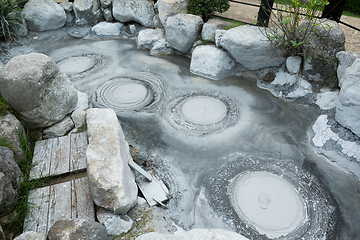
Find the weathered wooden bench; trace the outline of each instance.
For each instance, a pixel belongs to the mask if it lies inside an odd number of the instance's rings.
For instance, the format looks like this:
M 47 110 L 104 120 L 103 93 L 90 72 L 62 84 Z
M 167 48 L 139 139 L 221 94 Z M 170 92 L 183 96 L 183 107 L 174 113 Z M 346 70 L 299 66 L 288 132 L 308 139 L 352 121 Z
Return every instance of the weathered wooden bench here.
M 29 217 L 25 220 L 24 227 L 24 231 L 34 231 L 47 233 L 51 227 L 56 221 L 60 220 L 78 218 L 91 220 L 95 220 L 94 205 L 90 192 L 88 177 L 83 177 L 33 190 L 29 196 L 29 203 L 31 207 Z M 30 173 L 30 178 L 34 179 L 51 176 L 60 176 L 65 174 L 83 171 L 86 169 L 86 160 L 87 134 L 84 132 L 63 137 L 50 139 L 37 142 L 35 146 L 33 162 L 37 163 Z

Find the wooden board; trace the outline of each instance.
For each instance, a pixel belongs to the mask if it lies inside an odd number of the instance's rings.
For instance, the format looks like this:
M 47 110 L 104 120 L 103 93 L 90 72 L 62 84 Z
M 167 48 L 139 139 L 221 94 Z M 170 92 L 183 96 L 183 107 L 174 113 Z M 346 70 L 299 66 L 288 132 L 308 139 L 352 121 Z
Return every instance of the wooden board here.
M 95 221 L 94 203 L 91 197 L 88 178 L 86 177 L 50 186 L 33 190 L 30 194 L 28 200 L 31 207 L 29 216 L 25 220 L 24 227 L 24 231 L 31 231 L 47 233 L 51 227 L 56 221 L 61 220 L 79 218 Z
M 67 136 L 38 141 L 35 146 L 33 161 L 35 164 L 34 168 L 30 171 L 30 179 L 34 179 L 47 176 L 52 176 L 75 171 L 86 169 L 86 149 L 88 144 L 87 140 L 87 136 L 86 132 L 82 132 L 84 133 L 72 134 Z

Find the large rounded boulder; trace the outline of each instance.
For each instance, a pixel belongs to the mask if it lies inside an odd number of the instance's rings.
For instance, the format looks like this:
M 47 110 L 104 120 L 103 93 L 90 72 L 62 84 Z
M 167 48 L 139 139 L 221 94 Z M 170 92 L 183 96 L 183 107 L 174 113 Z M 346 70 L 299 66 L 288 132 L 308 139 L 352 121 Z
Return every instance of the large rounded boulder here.
M 58 122 L 75 109 L 77 102 L 77 92 L 74 86 L 64 72 L 62 72 L 52 59 L 44 54 L 34 53 L 17 56 L 10 60 L 5 66 L 0 76 L 0 91 L 5 100 L 20 114 L 20 119 L 27 128 L 31 129 L 50 126 Z
M 28 29 L 31 31 L 39 32 L 43 31 L 59 29 L 65 25 L 67 16 L 65 11 L 60 5 L 56 3 L 52 0 L 29 0 L 25 5 L 23 10 L 23 14 L 27 24 Z

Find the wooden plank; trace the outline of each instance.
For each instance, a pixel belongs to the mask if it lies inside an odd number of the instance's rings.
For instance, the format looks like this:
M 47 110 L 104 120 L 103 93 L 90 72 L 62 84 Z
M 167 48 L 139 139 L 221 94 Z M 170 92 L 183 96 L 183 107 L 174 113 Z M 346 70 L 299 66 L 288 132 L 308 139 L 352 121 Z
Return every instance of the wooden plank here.
M 47 233 L 56 221 L 61 220 L 79 218 L 91 220 L 95 221 L 95 215 L 94 204 L 90 192 L 88 177 L 82 178 L 34 190 L 30 194 L 29 199 L 29 203 L 33 205 L 30 211 L 30 216 L 25 220 L 24 231 L 33 231 Z
M 83 178 L 72 181 L 72 206 L 71 217 L 74 218 L 79 218 L 83 219 L 94 220 L 95 219 L 94 204 L 90 191 L 89 181 L 88 177 L 84 177 L 86 178 Z
M 63 136 L 65 137 L 54 138 L 54 140 L 51 151 L 52 151 L 51 158 L 50 169 L 50 173 L 48 174 L 52 175 L 50 176 L 57 175 L 69 172 L 70 168 L 69 166 L 70 152 L 70 136 Z
M 30 173 L 30 178 L 34 179 L 47 176 L 52 176 L 75 171 L 86 169 L 86 149 L 88 144 L 87 139 L 87 132 L 76 134 L 72 134 L 67 136 L 39 141 L 36 144 L 33 161 L 36 164 Z
M 47 232 L 55 222 L 59 220 L 71 219 L 71 182 L 69 181 L 70 182 L 65 182 L 63 183 L 50 186 L 50 197 L 49 206 L 48 223 L 48 227 Z
M 50 191 L 50 187 L 46 187 L 37 189 L 31 191 L 29 195 L 28 201 L 30 208 L 30 212 L 24 223 L 24 232 L 29 231 L 33 231 L 38 232 L 47 233 L 48 225 L 48 217 L 47 219 L 49 209 Z
M 48 140 L 38 141 L 35 146 L 34 153 L 33 162 L 35 165 L 31 170 L 30 175 L 30 179 L 34 179 L 49 175 L 50 170 L 51 154 L 51 143 L 54 139 L 50 139 Z
M 76 171 L 79 170 L 86 169 L 87 160 L 86 159 L 86 150 L 88 143 L 87 136 L 87 132 L 82 132 L 84 133 L 74 134 L 70 135 L 70 172 Z

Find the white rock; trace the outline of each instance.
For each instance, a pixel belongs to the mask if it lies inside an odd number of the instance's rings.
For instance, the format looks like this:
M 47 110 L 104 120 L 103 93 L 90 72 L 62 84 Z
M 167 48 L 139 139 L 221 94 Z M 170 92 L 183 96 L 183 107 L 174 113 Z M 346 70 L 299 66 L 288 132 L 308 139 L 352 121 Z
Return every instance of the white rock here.
M 122 22 L 126 22 L 135 21 L 146 27 L 154 27 L 153 19 L 155 15 L 155 11 L 154 6 L 150 1 L 144 0 L 113 0 L 113 15 L 116 20 Z
M 156 4 L 158 9 L 160 21 L 164 27 L 166 26 L 166 22 L 168 18 L 168 17 L 173 16 L 177 14 L 182 13 L 186 14 L 187 12 L 187 0 L 158 0 L 157 4 Z
M 87 110 L 88 108 L 88 103 L 89 99 L 87 94 L 85 93 L 84 93 L 77 91 L 78 101 L 76 107 L 76 109 Z
M 75 13 L 76 23 L 76 24 L 80 25 L 87 24 L 93 24 L 98 22 L 101 21 L 102 17 L 103 17 L 102 12 L 100 8 L 100 2 L 97 0 L 75 0 L 73 4 L 73 9 Z
M 360 146 L 354 142 L 346 141 L 340 138 L 338 134 L 333 132 L 330 125 L 328 125 L 328 119 L 327 115 L 322 115 L 318 117 L 318 118 L 315 122 L 312 128 L 315 134 L 312 140 L 315 146 L 316 146 L 320 148 L 324 146 L 327 141 L 332 140 L 339 144 L 341 148 L 341 152 L 346 155 L 355 158 L 359 163 L 360 161 Z
M 317 94 L 317 98 L 316 103 L 322 110 L 329 110 L 335 108 L 338 97 L 339 92 L 322 92 Z
M 192 46 L 197 39 L 199 39 L 202 25 L 203 25 L 203 21 L 201 17 L 189 14 L 178 14 L 174 16 L 168 17 L 165 28 L 166 34 L 166 38 L 173 48 L 179 51 L 184 53 L 188 51 Z
M 215 43 L 217 47 L 221 47 L 220 44 L 221 40 L 223 36 L 226 31 L 227 30 L 216 30 L 215 33 Z
M 137 38 L 136 37 L 137 48 L 142 49 L 152 49 L 152 48 L 156 42 L 157 42 L 161 39 L 165 39 L 165 35 L 162 29 L 147 29 L 140 31 Z
M 301 64 L 302 62 L 302 57 L 298 56 L 291 56 L 286 59 L 286 64 L 287 70 L 288 70 L 290 74 L 298 74 L 300 71 Z
M 206 23 L 204 23 L 201 34 L 202 39 L 207 41 L 211 41 L 215 42 L 215 40 L 216 30 L 220 29 L 221 30 L 228 24 L 227 22 L 219 19 L 211 18 L 213 19 L 209 19 Z
M 223 35 L 220 42 L 220 46 L 222 47 L 230 53 L 238 63 L 251 70 L 255 70 L 267 67 L 278 66 L 285 62 L 284 52 L 278 49 L 270 43 L 262 33 L 259 27 L 247 25 L 243 25 L 226 31 Z
M 91 31 L 95 33 L 96 35 L 109 36 L 116 36 L 120 35 L 121 31 L 121 29 L 123 26 L 123 24 L 119 22 L 113 23 L 105 22 L 101 22 L 92 27 Z
M 77 92 L 74 86 L 64 72 L 62 72 L 52 59 L 44 54 L 34 53 L 17 56 L 9 61 L 4 68 L 0 77 L 0 90 L 3 97 L 20 115 L 20 119 L 23 123 L 25 127 L 30 128 L 48 127 L 58 122 L 75 109 L 77 102 Z
M 127 232 L 131 229 L 133 225 L 133 221 L 129 216 L 125 215 L 119 215 L 115 214 L 112 212 L 104 209 L 100 209 L 96 214 L 99 222 L 104 225 L 109 235 L 119 235 Z
M 304 79 L 303 78 L 299 78 L 297 82 L 297 85 L 295 89 L 291 92 L 286 95 L 287 98 L 298 98 L 303 97 L 307 95 L 312 93 L 312 87 L 310 83 Z
M 168 55 L 173 54 L 173 50 L 171 46 L 165 38 L 161 38 L 159 41 L 155 42 L 153 46 L 150 51 L 150 54 L 153 55 Z
M 232 71 L 236 64 L 228 55 L 225 51 L 218 48 L 214 46 L 206 45 L 202 45 L 204 46 L 199 46 L 195 48 L 192 54 L 191 62 L 190 67 L 190 72 L 202 76 L 210 78 L 214 80 L 220 79 L 233 73 Z
M 270 83 L 273 85 L 278 85 L 285 86 L 283 85 L 288 84 L 290 86 L 294 85 L 297 82 L 298 78 L 298 77 L 285 72 L 284 72 L 281 71 L 276 73 L 276 76 L 273 82 Z
M 39 32 L 43 31 L 52 30 L 58 29 L 64 26 L 66 22 L 66 14 L 64 9 L 60 5 L 56 3 L 52 0 L 29 0 L 25 5 L 22 13 L 26 21 L 28 29 L 31 31 Z
M 218 229 L 193 229 L 187 232 L 183 231 L 179 231 L 174 234 L 165 234 L 153 232 L 142 235 L 136 238 L 136 240 L 155 240 L 153 239 L 160 240 L 184 240 L 182 239 L 191 240 L 216 240 L 214 239 L 223 240 L 248 240 L 248 239 L 241 235 L 234 232 Z
M 87 171 L 90 183 L 90 187 L 93 199 L 96 205 L 100 206 L 112 211 L 116 214 L 124 214 L 137 203 L 137 194 L 138 190 L 135 181 L 135 176 L 127 163 L 131 157 L 128 144 L 125 140 L 124 135 L 115 113 L 113 109 L 101 109 L 91 108 L 86 111 L 86 119 L 89 144 L 86 151 L 87 161 Z
M 59 137 L 63 136 L 75 127 L 75 125 L 71 117 L 69 116 L 68 116 L 64 118 L 64 119 L 50 127 L 46 128 L 43 132 L 44 136 L 45 139 Z
M 337 76 L 339 80 L 339 86 L 342 87 L 342 82 L 343 82 L 342 78 L 344 75 L 348 67 L 350 67 L 356 59 L 360 58 L 360 53 L 348 51 L 341 51 L 336 54 L 337 59 L 339 60 L 339 64 L 337 70 Z
M 111 9 L 106 8 L 104 9 L 103 10 L 103 15 L 106 21 L 108 22 L 112 22 L 114 19 L 114 17 L 113 17 Z
M 343 126 L 353 131 L 356 135 L 360 136 L 360 93 L 360 59 L 356 59 L 352 65 L 346 71 L 342 79 L 342 87 L 340 91 L 338 100 L 336 106 L 336 113 L 335 117 L 338 122 Z

